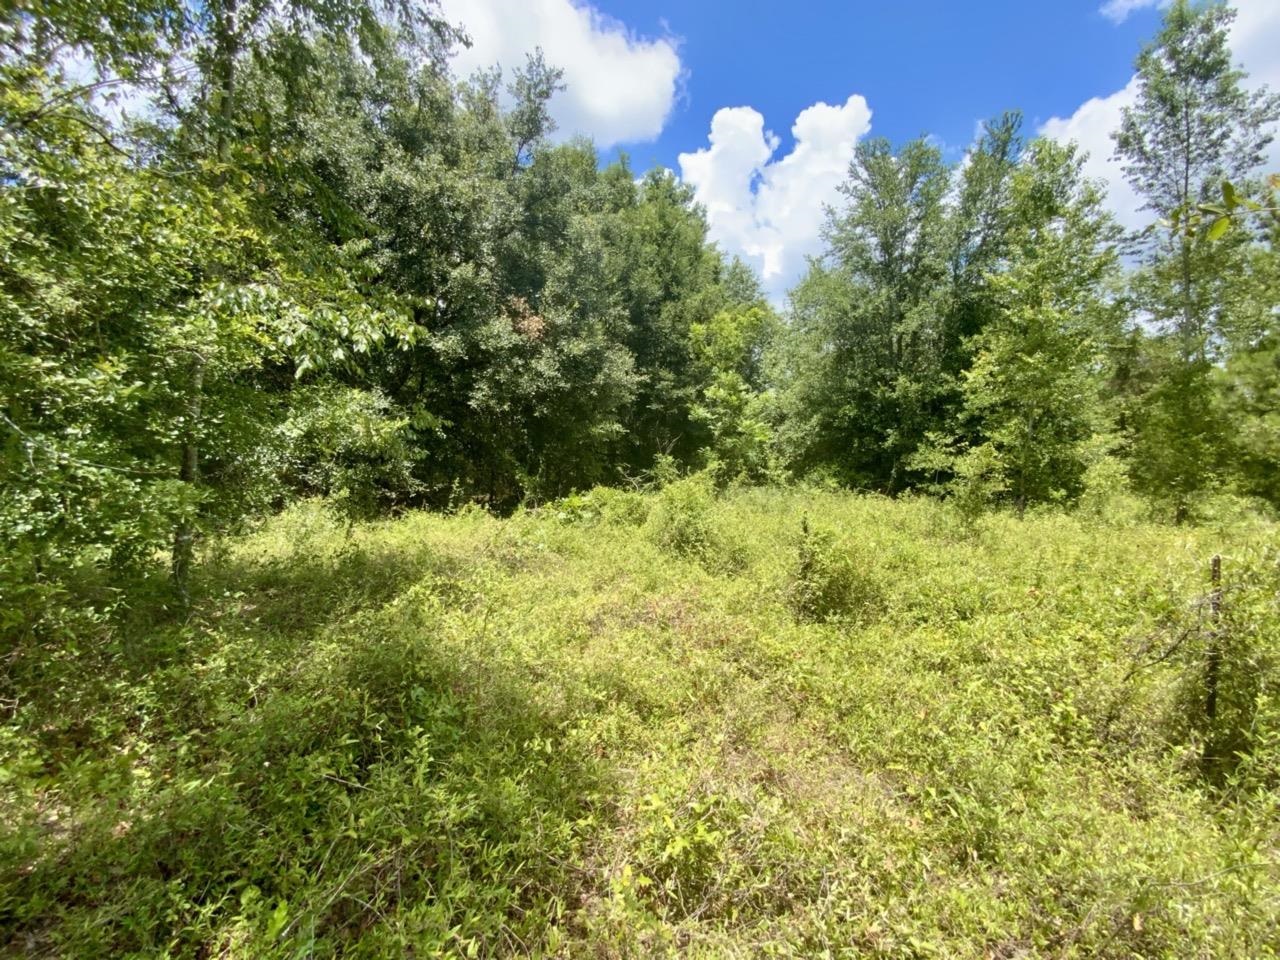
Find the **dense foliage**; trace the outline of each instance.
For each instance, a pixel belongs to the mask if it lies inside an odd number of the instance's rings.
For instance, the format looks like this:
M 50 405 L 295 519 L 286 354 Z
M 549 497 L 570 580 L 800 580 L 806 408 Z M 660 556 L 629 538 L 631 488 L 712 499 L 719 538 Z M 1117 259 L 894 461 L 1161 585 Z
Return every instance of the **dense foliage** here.
M 719 497 L 700 474 L 650 493 L 603 488 L 500 520 L 479 509 L 354 525 L 318 502 L 296 506 L 198 568 L 186 626 L 143 609 L 81 651 L 52 662 L 2 729 L 0 951 L 17 956 L 640 956 L 1275 957 L 1280 768 L 1276 525 L 1224 514 L 1193 528 L 1126 520 L 1117 504 L 1103 521 L 1046 511 L 987 515 L 976 527 L 936 500 L 748 487 Z M 1210 643 L 1221 650 L 1216 717 L 1205 718 L 1202 664 Z M 1219 621 L 1211 618 L 1208 557 L 1228 544 Z
M 746 406 L 760 387 L 760 349 L 774 316 L 746 270 L 728 263 L 706 242 L 706 225 L 686 189 L 662 171 L 637 179 L 622 161 L 602 170 L 589 143 L 548 144 L 547 101 L 559 87 L 558 73 L 536 57 L 503 88 L 496 72 L 456 82 L 445 69 L 450 32 L 433 18 L 383 19 L 360 6 L 326 5 L 252 23 L 229 6 L 143 10 L 111 7 L 115 39 L 138 36 L 123 48 L 102 38 L 76 5 L 7 17 L 3 104 L 3 391 L 5 584 L 45 596 L 80 575 L 149 559 L 171 544 L 179 590 L 183 591 L 195 539 L 262 514 L 299 494 L 325 494 L 362 516 L 411 504 L 456 505 L 476 497 L 499 509 L 644 471 L 660 453 L 690 463 L 718 452 L 743 471 L 767 461 Z M 142 118 L 113 117 L 98 92 L 125 78 L 154 99 Z M 69 76 L 68 46 L 94 60 L 96 80 Z M 191 60 L 180 76 L 159 60 L 175 50 Z M 358 43 L 337 38 L 346 22 L 359 23 Z M 35 623 L 16 609 L 12 627 Z
M 0 954 L 208 956 L 699 952 L 916 954 L 1263 955 L 1275 946 L 1277 757 L 1276 558 L 1264 549 L 1280 499 L 1280 177 L 1257 177 L 1280 114 L 1280 96 L 1248 91 L 1228 52 L 1229 7 L 1175 0 L 1137 63 L 1136 97 L 1115 137 L 1116 153 L 1156 224 L 1135 236 L 1119 229 L 1076 147 L 1027 136 L 1016 111 L 991 119 L 958 165 L 930 142 L 860 141 L 826 230 L 826 247 L 782 305 L 768 302 L 753 272 L 709 243 L 706 216 L 673 173 L 603 162 L 590 141 L 557 138 L 548 106 L 563 78 L 538 52 L 520 70 L 454 76 L 450 54 L 468 39 L 422 0 L 41 0 L 0 6 L 0 716 Z M 1227 552 L 1230 589 L 1216 594 L 1198 581 L 1211 552 Z
M 1129 239 L 1140 269 L 1122 271 L 1122 238 L 1073 148 L 1024 138 L 1016 112 L 992 120 L 958 168 L 929 143 L 860 142 L 820 257 L 777 315 L 747 268 L 716 251 L 688 188 L 662 169 L 637 177 L 623 159 L 603 168 L 589 142 L 555 142 L 548 107 L 561 75 L 538 54 L 505 81 L 495 70 L 460 80 L 449 73 L 450 49 L 467 40 L 424 5 L 298 2 L 275 7 L 115 0 L 94 16 L 80 3 L 47 4 L 3 18 L 3 317 L 3 579 L 22 600 L 10 620 L 28 628 L 72 581 L 146 565 L 168 548 L 180 598 L 199 539 L 265 514 L 299 495 L 329 495 L 355 515 L 480 501 L 499 511 L 653 470 L 717 465 L 722 479 L 776 480 L 815 473 L 893 495 L 915 487 L 987 503 L 1073 502 L 1100 460 L 1172 518 L 1189 519 L 1206 490 L 1275 500 L 1275 231 L 1259 220 L 1217 236 L 1176 226 L 1179 216 L 1225 189 L 1251 203 L 1266 191 L 1249 180 L 1280 110 L 1275 96 L 1244 93 L 1225 47 L 1230 10 L 1178 3 L 1138 62 L 1140 95 L 1117 134 L 1117 149 L 1152 212 L 1175 225 Z

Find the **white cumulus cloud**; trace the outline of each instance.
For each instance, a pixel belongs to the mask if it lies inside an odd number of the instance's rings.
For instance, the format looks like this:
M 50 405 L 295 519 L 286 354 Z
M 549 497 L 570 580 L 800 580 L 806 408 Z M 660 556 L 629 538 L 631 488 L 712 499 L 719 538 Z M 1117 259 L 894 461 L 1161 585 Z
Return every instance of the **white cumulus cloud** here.
M 791 131 L 795 143 L 791 151 L 778 158 L 780 139 L 765 128 L 763 115 L 748 106 L 719 109 L 713 117 L 707 147 L 678 156 L 682 179 L 693 188 L 697 201 L 706 208 L 711 238 L 728 253 L 738 255 L 757 269 L 770 296 L 777 301 L 802 272 L 807 256 L 820 252 L 824 207 L 837 201 L 837 187 L 845 179 L 857 140 L 870 130 L 871 112 L 863 96 L 853 95 L 842 105 L 815 103 L 797 115 Z
M 1150 215 L 1140 210 L 1141 202 L 1124 178 L 1121 163 L 1114 158 L 1114 145 L 1110 134 L 1120 126 L 1123 107 L 1134 104 L 1139 90 L 1135 77 L 1123 89 L 1085 101 L 1070 117 L 1050 119 L 1041 126 L 1040 134 L 1064 141 L 1076 141 L 1087 153 L 1086 174 L 1106 182 L 1111 207 L 1122 224 L 1137 229 L 1149 222 Z M 1237 17 L 1231 29 L 1230 44 L 1234 58 L 1248 74 L 1247 86 L 1253 88 L 1266 83 L 1273 92 L 1280 91 L 1280 3 L 1275 0 L 1236 0 Z M 1153 6 L 1156 0 L 1114 0 L 1106 6 L 1126 7 L 1126 13 L 1140 6 Z M 1270 170 L 1280 170 L 1280 142 L 1273 142 L 1267 162 Z
M 1118 24 L 1123 22 L 1134 12 L 1141 9 L 1159 5 L 1163 6 L 1167 4 L 1168 0 L 1107 0 L 1099 9 L 1104 16 Z
M 454 61 L 455 72 L 461 76 L 498 64 L 507 75 L 525 63 L 526 55 L 541 47 L 548 63 L 563 69 L 567 89 L 557 94 L 550 106 L 561 136 L 587 134 L 603 149 L 619 143 L 649 141 L 659 136 L 678 96 L 684 72 L 675 41 L 667 37 L 649 39 L 634 35 L 627 27 L 587 4 L 563 0 L 443 0 L 442 11 L 448 21 L 462 26 L 471 38 L 472 47 L 460 50 Z
M 1109 205 L 1121 223 L 1133 228 L 1145 222 L 1141 208 L 1142 202 L 1125 179 L 1119 162 L 1113 158 L 1114 145 L 1110 134 L 1120 127 L 1124 108 L 1135 103 L 1138 91 L 1136 76 L 1122 89 L 1106 96 L 1092 98 L 1084 103 L 1068 118 L 1052 118 L 1040 127 L 1040 134 L 1064 142 L 1075 141 L 1087 154 L 1083 170 L 1088 177 L 1103 181 L 1107 186 Z

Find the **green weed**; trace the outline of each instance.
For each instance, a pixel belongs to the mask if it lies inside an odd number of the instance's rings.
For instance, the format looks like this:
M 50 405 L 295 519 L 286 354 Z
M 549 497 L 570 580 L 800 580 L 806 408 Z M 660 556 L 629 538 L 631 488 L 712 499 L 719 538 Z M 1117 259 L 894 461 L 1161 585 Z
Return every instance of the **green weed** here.
M 1170 529 L 1125 516 L 1122 538 L 1105 515 L 989 513 L 962 537 L 947 504 L 807 490 L 713 488 L 697 476 L 648 493 L 595 492 L 500 520 L 481 510 L 353 525 L 320 504 L 305 504 L 210 552 L 199 569 L 199 602 L 181 623 L 145 593 L 68 644 L 9 662 L 0 772 L 0 955 L 48 957 L 627 956 L 1276 956 L 1280 685 L 1270 641 L 1280 627 L 1274 526 L 1260 518 Z M 1224 555 L 1220 618 L 1206 615 L 1208 558 Z M 1205 658 L 1212 640 L 1219 658 L 1217 714 L 1205 717 Z

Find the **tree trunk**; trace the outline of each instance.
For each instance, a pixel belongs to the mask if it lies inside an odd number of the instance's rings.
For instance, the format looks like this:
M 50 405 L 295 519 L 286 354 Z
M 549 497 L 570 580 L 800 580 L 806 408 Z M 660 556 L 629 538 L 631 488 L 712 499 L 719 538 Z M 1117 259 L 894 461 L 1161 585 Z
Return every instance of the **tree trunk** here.
M 214 78 L 219 97 L 215 139 L 217 160 L 224 165 L 230 158 L 230 130 L 234 115 L 235 73 L 235 59 L 238 53 L 235 19 L 237 0 L 224 0 L 216 19 Z

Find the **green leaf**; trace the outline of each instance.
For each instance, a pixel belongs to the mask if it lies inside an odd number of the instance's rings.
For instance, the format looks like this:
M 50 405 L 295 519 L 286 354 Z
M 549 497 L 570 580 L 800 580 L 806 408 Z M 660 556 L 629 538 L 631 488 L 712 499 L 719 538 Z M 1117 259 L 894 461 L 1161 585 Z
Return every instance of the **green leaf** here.
M 1225 206 L 1228 211 L 1232 211 L 1237 207 L 1239 202 L 1236 191 L 1233 185 L 1230 181 L 1224 180 L 1222 184 L 1222 193 Z
M 276 938 L 283 930 L 288 920 L 288 903 L 284 900 L 280 900 L 268 918 L 266 936 L 268 940 Z
M 1215 220 L 1209 227 L 1206 235 L 1208 240 L 1212 242 L 1219 240 L 1227 231 L 1231 225 L 1231 219 L 1226 215 Z

